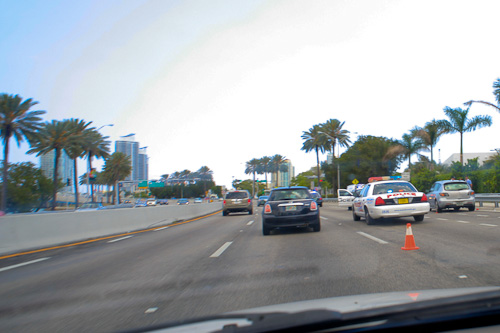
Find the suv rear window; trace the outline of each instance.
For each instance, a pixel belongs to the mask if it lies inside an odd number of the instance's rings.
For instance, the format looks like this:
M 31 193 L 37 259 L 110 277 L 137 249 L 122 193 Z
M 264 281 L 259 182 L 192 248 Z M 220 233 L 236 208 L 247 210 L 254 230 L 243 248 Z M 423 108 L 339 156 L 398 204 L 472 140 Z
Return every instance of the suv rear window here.
M 448 183 L 444 184 L 444 190 L 449 191 L 468 190 L 469 188 L 468 184 L 464 182 L 465 183 Z
M 285 189 L 283 190 L 273 190 L 269 198 L 269 201 L 285 200 L 306 199 L 311 199 L 311 195 L 308 189 Z
M 400 182 L 396 182 L 394 183 L 390 183 L 378 184 L 374 185 L 373 194 L 383 194 L 387 193 L 406 192 L 416 192 L 416 189 L 410 183 Z
M 247 192 L 230 192 L 226 194 L 226 199 L 244 199 L 248 197 L 248 196 Z

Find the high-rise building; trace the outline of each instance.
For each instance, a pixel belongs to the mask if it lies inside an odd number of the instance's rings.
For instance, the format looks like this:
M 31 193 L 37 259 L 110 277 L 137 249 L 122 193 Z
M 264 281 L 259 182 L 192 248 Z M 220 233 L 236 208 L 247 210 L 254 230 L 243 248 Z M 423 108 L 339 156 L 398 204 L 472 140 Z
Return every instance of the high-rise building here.
M 73 184 L 74 171 L 74 167 L 73 162 L 66 153 L 62 150 L 58 163 L 58 177 L 66 186 L 68 183 Z M 48 153 L 40 156 L 40 168 L 45 176 L 51 179 L 53 178 L 54 170 L 55 151 L 53 150 Z
M 139 147 L 138 162 L 138 180 L 148 180 L 148 164 L 147 147 L 141 147 L 140 149 Z
M 120 139 L 115 142 L 115 152 L 120 152 L 125 154 L 129 156 L 131 161 L 131 174 L 124 180 L 131 181 L 139 180 L 138 175 L 139 166 L 138 168 L 139 156 L 139 142 L 135 141 L 135 134 L 130 134 L 125 136 L 121 136 Z
M 276 175 L 274 172 L 271 176 L 271 181 L 272 187 L 276 187 L 278 185 L 281 187 L 285 187 L 290 186 L 291 181 L 295 174 L 295 169 L 292 164 L 290 160 L 287 159 L 282 165 L 286 165 L 286 171 L 280 171 L 278 174 L 279 184 L 277 181 Z

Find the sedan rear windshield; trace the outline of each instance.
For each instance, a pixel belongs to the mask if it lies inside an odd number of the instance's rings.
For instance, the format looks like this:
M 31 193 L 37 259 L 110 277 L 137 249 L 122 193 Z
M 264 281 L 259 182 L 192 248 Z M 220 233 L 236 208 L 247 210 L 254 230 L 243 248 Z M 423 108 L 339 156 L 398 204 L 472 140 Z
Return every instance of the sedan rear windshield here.
M 464 182 L 465 183 L 448 183 L 444 184 L 444 190 L 449 191 L 468 190 L 469 188 L 468 184 Z
M 309 191 L 306 189 L 288 189 L 284 190 L 280 190 L 272 191 L 270 197 L 269 196 L 269 201 L 287 200 L 306 199 L 311 199 L 311 195 Z
M 394 183 L 388 183 L 378 184 L 374 185 L 373 194 L 398 193 L 396 192 L 415 192 L 417 191 L 412 184 L 403 182 L 396 182 Z
M 230 192 L 226 194 L 226 199 L 244 199 L 248 197 L 247 193 L 245 192 Z

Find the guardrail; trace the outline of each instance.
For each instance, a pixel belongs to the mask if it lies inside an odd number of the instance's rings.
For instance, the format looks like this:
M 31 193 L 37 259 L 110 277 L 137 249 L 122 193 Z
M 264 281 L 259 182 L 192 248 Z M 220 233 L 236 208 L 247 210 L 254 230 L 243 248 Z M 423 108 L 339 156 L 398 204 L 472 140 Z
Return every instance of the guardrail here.
M 478 193 L 474 195 L 477 203 L 478 202 L 480 207 L 483 207 L 483 203 L 485 202 L 489 202 L 494 203 L 496 209 L 497 208 L 499 207 L 500 199 L 500 193 Z

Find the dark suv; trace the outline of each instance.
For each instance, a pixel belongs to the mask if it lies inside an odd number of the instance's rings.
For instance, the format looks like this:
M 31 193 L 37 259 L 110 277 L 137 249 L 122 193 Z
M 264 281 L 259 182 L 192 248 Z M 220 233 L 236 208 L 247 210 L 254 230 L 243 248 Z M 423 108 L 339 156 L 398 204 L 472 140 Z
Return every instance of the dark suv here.
M 297 187 L 290 187 L 276 188 L 272 190 L 262 212 L 262 225 L 263 235 L 269 235 L 271 230 L 275 228 L 286 227 L 311 227 L 316 232 L 320 232 L 320 216 L 317 202 L 313 198 L 308 188 L 296 186 Z
M 227 192 L 223 201 L 223 213 L 222 211 L 223 216 L 227 216 L 230 212 L 248 212 L 249 215 L 253 214 L 253 205 L 250 193 L 245 190 L 235 190 L 233 191 L 229 191 Z

